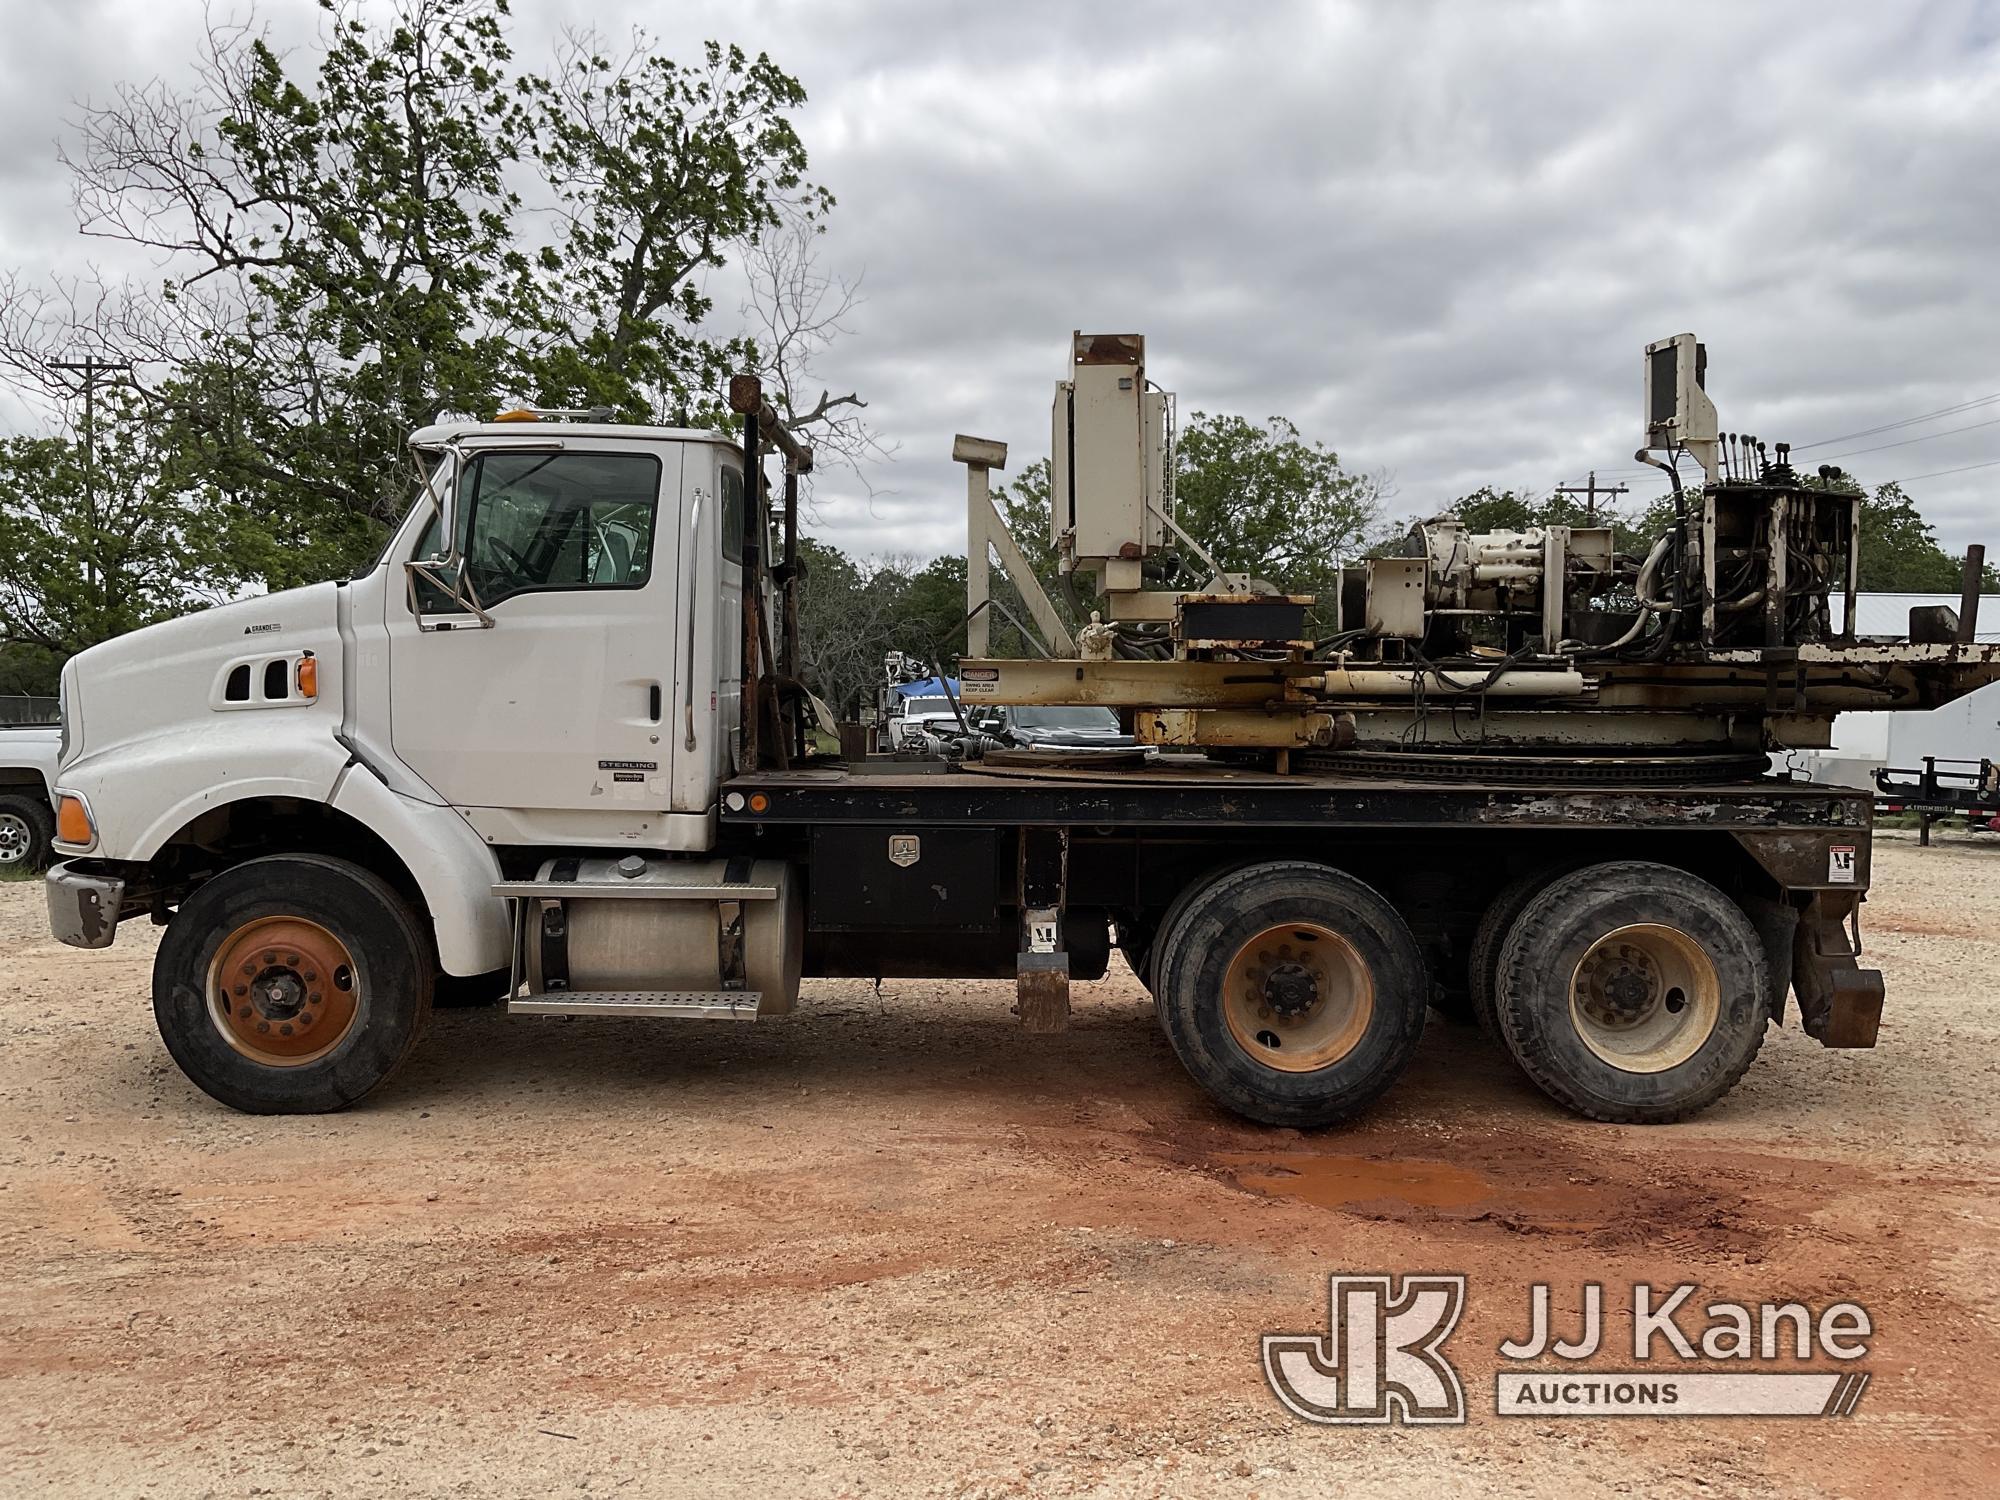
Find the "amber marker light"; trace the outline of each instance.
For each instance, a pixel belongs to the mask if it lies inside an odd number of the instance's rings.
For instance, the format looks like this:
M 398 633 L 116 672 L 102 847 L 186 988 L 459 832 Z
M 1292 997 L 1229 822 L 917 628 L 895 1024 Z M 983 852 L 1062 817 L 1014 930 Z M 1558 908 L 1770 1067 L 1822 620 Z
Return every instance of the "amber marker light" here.
M 296 671 L 297 692 L 305 699 L 316 700 L 317 694 L 317 666 L 316 659 L 310 655 L 306 655 L 299 661 Z
M 56 814 L 56 834 L 59 841 L 68 845 L 87 847 L 95 842 L 96 834 L 86 803 L 75 793 L 59 792 Z

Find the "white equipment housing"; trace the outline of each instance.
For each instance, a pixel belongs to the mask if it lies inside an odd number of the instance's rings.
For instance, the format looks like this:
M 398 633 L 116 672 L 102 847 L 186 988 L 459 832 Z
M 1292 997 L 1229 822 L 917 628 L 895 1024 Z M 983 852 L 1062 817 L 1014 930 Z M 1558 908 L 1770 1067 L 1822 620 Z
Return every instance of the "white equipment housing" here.
M 1700 462 L 1710 483 L 1718 478 L 1718 419 L 1715 407 L 1705 391 L 1706 349 L 1690 332 L 1647 345 L 1645 353 L 1645 403 L 1647 426 L 1645 450 L 1675 451 L 1683 448 Z
M 1052 533 L 1065 570 L 1096 573 L 1108 594 L 1136 591 L 1142 587 L 1142 559 L 1165 548 L 1170 510 L 1168 452 L 1171 396 L 1147 385 L 1143 336 L 1132 334 L 1073 334 L 1070 378 L 1057 384 L 1052 413 L 1051 472 Z

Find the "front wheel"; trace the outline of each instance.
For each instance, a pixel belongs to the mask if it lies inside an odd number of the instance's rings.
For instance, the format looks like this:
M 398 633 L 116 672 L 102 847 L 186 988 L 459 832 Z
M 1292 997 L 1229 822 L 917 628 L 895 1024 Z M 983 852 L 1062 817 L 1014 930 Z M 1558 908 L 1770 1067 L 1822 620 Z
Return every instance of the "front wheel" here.
M 1769 1017 L 1766 958 L 1758 934 L 1741 908 L 1717 887 L 1682 870 L 1652 863 L 1620 862 L 1588 866 L 1549 883 L 1516 918 L 1499 953 L 1496 1012 L 1503 1038 L 1522 1070 L 1551 1098 L 1582 1115 L 1609 1121 L 1652 1123 L 1681 1119 L 1722 1097 L 1747 1070 L 1762 1045 Z
M 1219 1103 L 1256 1121 L 1294 1127 L 1326 1125 L 1348 1117 L 1370 1104 L 1398 1077 L 1413 1056 L 1425 1022 L 1428 986 L 1420 949 L 1398 912 L 1372 888 L 1344 873 L 1302 860 L 1251 865 L 1221 876 L 1184 904 L 1174 922 L 1160 933 L 1156 964 L 1162 1024 L 1184 1067 Z
M 385 881 L 356 865 L 314 854 L 260 858 L 228 870 L 196 889 L 172 918 L 154 967 L 154 1009 L 161 1036 L 178 1065 L 205 1093 L 250 1114 L 327 1112 L 351 1105 L 387 1078 L 411 1051 L 430 1012 L 433 982 L 429 948 L 407 904 Z

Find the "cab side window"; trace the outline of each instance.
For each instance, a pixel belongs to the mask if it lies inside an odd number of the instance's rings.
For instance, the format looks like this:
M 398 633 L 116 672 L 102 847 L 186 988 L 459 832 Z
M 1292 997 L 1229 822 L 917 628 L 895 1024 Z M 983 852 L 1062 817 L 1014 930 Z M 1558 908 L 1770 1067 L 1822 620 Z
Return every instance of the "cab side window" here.
M 741 472 L 725 463 L 720 470 L 720 520 L 722 553 L 726 560 L 740 563 L 743 559 L 745 488 Z
M 458 499 L 466 580 L 479 603 L 489 607 L 522 592 L 643 587 L 650 577 L 661 470 L 658 458 L 648 454 L 488 452 L 475 457 L 462 474 Z M 427 615 L 455 610 L 440 590 L 419 585 L 419 607 Z M 438 550 L 435 519 L 418 543 L 416 556 L 429 556 Z

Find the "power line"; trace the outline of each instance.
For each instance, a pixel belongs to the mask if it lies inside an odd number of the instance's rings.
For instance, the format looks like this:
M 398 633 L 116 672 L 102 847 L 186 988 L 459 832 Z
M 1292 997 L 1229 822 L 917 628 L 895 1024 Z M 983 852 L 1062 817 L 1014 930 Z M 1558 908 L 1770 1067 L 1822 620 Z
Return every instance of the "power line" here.
M 1899 484 L 1918 480 L 1955 474 L 2000 465 L 2000 458 L 1983 462 L 1945 470 L 1879 482 Z
M 1841 458 L 1881 451 L 1892 448 L 1920 443 L 1981 428 L 2000 424 L 2000 418 L 1995 418 L 1939 432 L 1857 450 L 1848 450 L 1826 457 L 1830 459 Z
M 1599 486 L 1597 474 L 1594 469 L 1590 473 L 1587 487 L 1570 485 L 1557 487 L 1555 493 L 1566 495 L 1581 494 L 1586 497 L 1586 523 L 1594 525 L 1596 517 L 1596 498 L 1601 493 L 1609 501 L 1628 492 L 1628 487 L 1622 483 L 1606 486 Z
M 1973 471 L 2000 465 L 2000 458 L 1972 464 L 1914 475 L 1885 480 L 1871 480 L 1869 485 L 1877 487 L 1884 484 L 1897 484 Z M 1667 482 L 1666 475 L 1658 475 L 1659 481 L 1663 484 Z
M 1839 442 L 1868 437 L 1884 432 L 1938 418 L 1956 414 L 2000 401 L 2000 392 L 1923 414 L 1806 444 L 1793 445 L 1791 451 L 1798 452 Z

